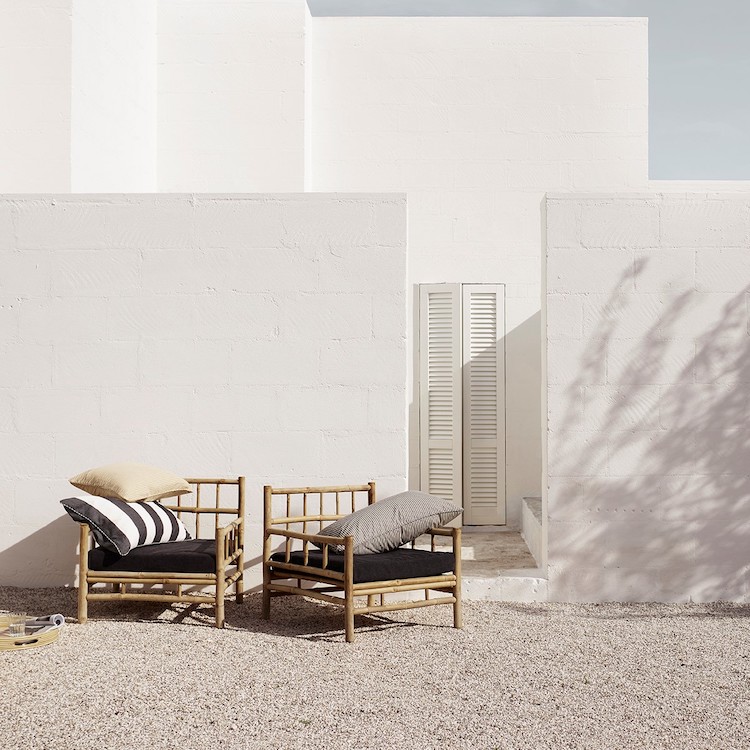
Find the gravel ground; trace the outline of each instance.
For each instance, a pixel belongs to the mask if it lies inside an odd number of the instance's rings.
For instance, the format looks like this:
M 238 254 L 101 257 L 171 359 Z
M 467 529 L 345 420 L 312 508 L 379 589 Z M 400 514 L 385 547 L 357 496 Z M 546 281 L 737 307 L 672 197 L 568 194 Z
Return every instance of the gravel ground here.
M 227 627 L 220 631 L 210 626 L 211 606 L 166 609 L 149 603 L 91 603 L 92 618 L 84 627 L 69 622 L 56 643 L 40 649 L 0 654 L 0 747 L 30 750 L 130 750 L 256 749 L 380 750 L 384 748 L 537 749 L 713 748 L 747 750 L 750 746 L 750 605 L 574 605 L 483 602 L 465 603 L 463 632 L 452 629 L 450 606 L 358 617 L 356 643 L 344 643 L 342 610 L 310 600 L 274 599 L 272 622 L 261 621 L 259 596 L 251 594 L 242 605 L 227 603 Z M 75 590 L 0 588 L 0 611 L 20 610 L 35 614 L 60 612 L 74 619 Z

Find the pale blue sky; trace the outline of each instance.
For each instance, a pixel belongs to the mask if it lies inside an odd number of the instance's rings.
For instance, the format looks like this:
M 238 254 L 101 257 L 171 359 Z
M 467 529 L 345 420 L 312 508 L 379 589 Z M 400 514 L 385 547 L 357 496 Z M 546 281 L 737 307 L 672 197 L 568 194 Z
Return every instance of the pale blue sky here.
M 655 179 L 750 179 L 750 0 L 308 0 L 313 15 L 362 16 L 384 15 L 461 16 L 636 16 L 649 18 L 650 178 Z

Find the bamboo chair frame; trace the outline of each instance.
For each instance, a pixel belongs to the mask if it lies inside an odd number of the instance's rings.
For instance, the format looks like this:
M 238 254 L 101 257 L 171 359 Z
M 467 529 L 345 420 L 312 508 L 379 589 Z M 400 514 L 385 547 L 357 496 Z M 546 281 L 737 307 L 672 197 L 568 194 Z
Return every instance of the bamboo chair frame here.
M 244 555 L 245 476 L 234 479 L 200 478 L 187 478 L 187 482 L 194 486 L 194 494 L 168 499 L 177 503 L 163 506 L 173 511 L 182 520 L 183 513 L 195 518 L 195 538 L 200 538 L 201 520 L 204 514 L 213 515 L 213 533 L 216 545 L 216 567 L 213 573 L 103 571 L 90 570 L 88 566 L 88 551 L 97 545 L 89 526 L 81 523 L 79 546 L 78 620 L 81 625 L 88 620 L 88 601 L 122 601 L 127 600 L 165 602 L 215 603 L 215 627 L 223 629 L 225 617 L 224 604 L 228 588 L 234 584 L 237 603 L 243 601 Z M 174 587 L 176 593 L 143 591 L 128 591 L 128 587 L 135 584 Z M 236 486 L 236 504 L 221 505 L 221 486 Z M 214 485 L 213 504 L 201 505 L 201 488 Z M 213 587 L 214 595 L 184 593 L 183 587 Z M 111 591 L 93 592 L 93 587 L 102 584 L 112 586 Z M 220 526 L 221 515 L 237 516 L 231 522 Z M 188 498 L 193 504 L 183 504 Z
M 354 561 L 353 547 L 354 537 L 329 537 L 319 533 L 323 526 L 356 510 L 356 498 L 366 492 L 368 506 L 376 501 L 376 482 L 361 485 L 285 488 L 264 487 L 263 599 L 262 612 L 263 619 L 270 619 L 271 599 L 276 596 L 298 595 L 345 607 L 345 641 L 354 642 L 354 615 L 440 605 L 452 605 L 454 628 L 462 628 L 461 591 L 461 529 L 436 527 L 427 532 L 431 537 L 430 549 L 434 552 L 436 536 L 451 537 L 455 563 L 453 572 L 435 576 L 357 583 L 353 583 Z M 328 569 L 329 545 L 344 545 L 344 573 Z M 425 599 L 386 602 L 384 596 L 423 590 Z M 307 565 L 309 546 L 314 543 L 322 546 L 322 567 Z M 285 562 L 271 560 L 275 536 L 283 539 Z M 289 559 L 295 543 L 301 544 L 305 565 L 292 564 Z M 285 497 L 285 515 L 273 516 L 274 498 Z M 335 512 L 325 513 L 325 496 L 335 497 Z M 302 513 L 291 514 L 294 498 L 301 501 Z M 366 597 L 366 606 L 355 606 L 356 597 Z M 323 585 L 303 589 L 302 581 Z M 317 533 L 308 533 L 309 525 L 317 525 Z M 302 525 L 302 532 L 290 529 L 290 525 Z M 440 592 L 448 596 L 431 597 L 431 592 Z M 309 512 L 311 503 L 317 508 L 317 512 Z M 333 596 L 333 592 L 343 592 L 343 596 Z

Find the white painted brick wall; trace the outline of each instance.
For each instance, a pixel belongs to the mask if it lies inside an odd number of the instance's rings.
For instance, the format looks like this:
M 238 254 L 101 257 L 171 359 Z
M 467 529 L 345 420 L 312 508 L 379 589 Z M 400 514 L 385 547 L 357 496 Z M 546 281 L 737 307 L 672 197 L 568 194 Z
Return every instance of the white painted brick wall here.
M 647 179 L 647 27 L 640 19 L 421 18 L 312 18 L 312 190 L 407 190 L 409 198 L 409 282 L 506 282 L 507 452 L 508 520 L 519 526 L 522 496 L 539 493 L 541 475 L 539 394 L 541 205 L 545 190 L 626 189 L 645 186 Z M 418 483 L 418 437 L 414 429 L 410 436 L 410 482 Z M 627 221 L 607 238 L 614 256 L 598 255 L 604 273 L 617 255 L 617 236 L 627 228 Z M 410 371 L 411 425 L 419 424 Z M 641 239 L 644 249 L 658 226 L 648 223 Z M 569 322 L 573 328 L 582 326 L 580 308 Z M 586 217 L 587 233 L 599 226 Z
M 247 475 L 249 560 L 260 554 L 262 484 L 307 484 L 377 480 L 382 494 L 402 490 L 406 484 L 406 208 L 404 196 L 306 194 L 253 196 L 117 195 L 0 198 L 0 358 L 0 511 L 6 521 L 0 530 L 0 585 L 60 585 L 74 582 L 76 527 L 62 512 L 58 500 L 74 492 L 66 479 L 84 468 L 123 459 L 162 465 L 182 475 Z M 257 567 L 250 570 L 250 586 L 259 581 Z
M 224 192 L 297 191 L 304 190 L 305 106 L 305 36 L 309 14 L 304 0 L 232 0 L 224 3 L 207 0 L 158 0 L 158 189 L 165 192 L 180 191 Z
M 548 462 L 544 498 L 547 521 L 549 593 L 554 600 L 697 601 L 750 601 L 749 519 L 747 513 L 750 490 L 750 433 L 747 428 L 750 400 L 750 184 L 744 193 L 676 194 L 552 196 L 547 201 L 546 385 Z

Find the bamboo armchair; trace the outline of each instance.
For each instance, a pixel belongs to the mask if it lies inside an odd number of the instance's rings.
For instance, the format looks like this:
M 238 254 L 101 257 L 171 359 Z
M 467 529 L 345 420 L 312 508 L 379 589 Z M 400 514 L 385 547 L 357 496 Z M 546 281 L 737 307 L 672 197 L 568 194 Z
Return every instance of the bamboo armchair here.
M 87 622 L 89 601 L 122 601 L 129 600 L 167 602 L 215 603 L 215 627 L 224 627 L 224 603 L 227 590 L 234 583 L 237 602 L 243 599 L 245 476 L 234 479 L 187 478 L 187 482 L 195 487 L 193 494 L 168 499 L 176 504 L 162 504 L 176 513 L 194 534 L 194 539 L 183 542 L 173 542 L 136 548 L 123 558 L 97 547 L 89 526 L 81 523 L 79 552 L 78 621 Z M 197 587 L 201 589 L 213 586 L 214 595 L 185 593 L 182 587 Z M 209 540 L 201 538 L 201 520 L 206 513 L 209 517 Z M 213 487 L 211 500 L 202 504 L 201 489 Z M 221 488 L 229 486 L 233 501 L 222 502 Z M 235 518 L 225 525 L 220 525 L 222 516 Z M 169 556 L 176 548 L 172 545 L 181 545 L 178 556 Z M 94 586 L 112 587 L 109 591 L 94 590 Z M 176 559 L 178 570 L 166 570 Z M 161 585 L 161 589 L 153 592 L 152 585 Z M 141 586 L 137 591 L 130 590 L 130 586 Z M 149 550 L 148 557 L 138 550 Z M 175 593 L 168 593 L 167 588 L 172 588 Z
M 271 597 L 286 595 L 301 595 L 344 607 L 346 642 L 354 642 L 354 615 L 446 604 L 453 606 L 453 625 L 462 628 L 461 597 L 461 528 L 432 528 L 427 533 L 431 536 L 430 553 L 415 549 L 415 543 L 395 551 L 401 557 L 393 563 L 393 552 L 359 555 L 353 553 L 354 537 L 331 537 L 320 534 L 322 527 L 357 510 L 357 502 L 371 504 L 377 500 L 375 482 L 361 485 L 290 488 L 264 487 L 263 618 L 270 619 Z M 384 556 L 391 556 L 390 571 L 403 565 L 397 578 L 377 579 Z M 423 590 L 424 599 L 386 602 L 385 596 Z M 432 569 L 428 575 L 410 575 L 410 554 L 420 558 L 420 564 Z M 452 537 L 452 553 L 435 552 L 436 536 Z M 283 551 L 273 554 L 274 537 L 282 539 Z M 344 545 L 343 556 L 330 550 L 331 545 Z M 354 607 L 356 597 L 366 597 L 366 605 Z M 304 589 L 302 581 L 310 582 L 312 586 Z M 434 592 L 441 592 L 442 596 L 430 596 Z M 308 527 L 319 533 L 309 533 Z

